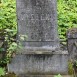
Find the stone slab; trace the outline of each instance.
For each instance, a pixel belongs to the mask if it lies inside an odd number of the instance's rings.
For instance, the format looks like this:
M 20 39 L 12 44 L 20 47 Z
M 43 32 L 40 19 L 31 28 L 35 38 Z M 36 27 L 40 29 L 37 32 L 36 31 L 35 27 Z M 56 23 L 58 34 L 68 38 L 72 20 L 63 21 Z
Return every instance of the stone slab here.
M 43 47 L 45 48 L 39 47 L 26 47 L 24 48 L 23 46 L 23 48 L 16 50 L 19 51 L 15 54 L 60 54 L 58 55 L 62 54 L 60 55 L 65 54 L 69 55 L 68 54 L 68 51 L 64 50 L 66 51 L 56 49 L 55 51 L 55 48 L 52 48 L 48 47 L 50 48 L 46 47 L 48 48 Z
M 18 37 L 19 41 L 23 41 L 21 40 L 20 36 L 24 36 L 24 38 L 26 34 L 27 38 L 25 38 L 23 42 L 22 42 L 23 46 L 36 47 L 48 46 L 48 47 L 52 46 L 53 47 L 58 47 L 59 41 L 57 31 L 57 7 L 56 9 L 57 5 L 56 7 L 57 3 L 56 3 L 57 1 L 55 0 L 16 0 L 17 4 L 17 12 L 18 28 Z
M 50 74 L 59 74 L 59 73 L 63 74 L 67 74 L 68 72 L 68 55 L 66 54 L 25 54 L 27 55 L 23 54 L 18 54 L 11 60 L 13 61 L 9 64 L 8 65 L 8 71 L 13 72 L 15 72 L 17 74 L 30 74 L 28 75 L 33 74 L 47 74 L 45 75 Z

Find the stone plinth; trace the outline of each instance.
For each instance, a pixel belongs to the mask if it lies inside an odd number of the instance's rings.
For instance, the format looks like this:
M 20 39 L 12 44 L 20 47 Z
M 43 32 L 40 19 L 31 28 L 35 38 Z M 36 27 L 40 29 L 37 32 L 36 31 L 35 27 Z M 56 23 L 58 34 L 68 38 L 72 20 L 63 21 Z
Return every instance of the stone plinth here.
M 65 53 L 58 53 L 60 52 L 53 53 L 52 51 L 52 54 L 27 54 L 21 53 L 23 54 L 17 54 L 12 60 L 12 61 L 8 66 L 8 68 L 9 66 L 8 71 L 13 72 L 15 72 L 17 74 L 33 75 L 37 74 L 35 75 L 46 75 L 59 74 L 59 73 L 62 74 L 68 74 L 68 52 L 65 51 Z

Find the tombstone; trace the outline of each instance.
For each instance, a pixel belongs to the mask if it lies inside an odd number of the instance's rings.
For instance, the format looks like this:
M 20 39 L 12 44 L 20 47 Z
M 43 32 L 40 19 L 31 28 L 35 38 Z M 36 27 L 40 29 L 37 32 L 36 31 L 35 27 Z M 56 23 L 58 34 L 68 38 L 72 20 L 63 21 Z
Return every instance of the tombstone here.
M 57 12 L 56 7 L 56 1 L 52 0 L 41 0 L 43 1 L 39 0 L 27 0 L 29 1 L 25 0 L 17 0 L 17 8 L 18 24 L 18 34 L 21 35 L 25 35 L 28 37 L 25 39 L 25 43 L 24 41 L 23 44 L 25 47 L 33 47 L 31 48 L 36 47 L 42 47 L 40 48 L 44 47 L 48 47 L 51 48 L 51 47 L 55 48 L 55 49 L 59 47 L 58 43 L 59 41 L 57 35 L 57 16 L 56 12 L 57 14 L 56 10 Z
M 61 73 L 62 74 L 67 74 L 68 72 L 68 62 L 67 64 L 68 60 L 68 52 L 66 51 L 61 51 L 60 49 L 58 36 L 57 31 L 57 11 L 56 7 L 57 3 L 56 2 L 58 1 L 54 0 L 17 0 L 17 12 L 18 28 L 18 37 L 19 43 L 20 41 L 23 46 L 23 47 L 12 60 L 13 61 L 9 64 L 8 65 L 8 71 L 15 72 L 17 74 L 33 75 L 37 74 L 42 75 L 46 75 L 44 74 L 48 75 Z M 28 37 L 22 41 L 20 36 L 23 36 L 25 38 L 26 35 Z

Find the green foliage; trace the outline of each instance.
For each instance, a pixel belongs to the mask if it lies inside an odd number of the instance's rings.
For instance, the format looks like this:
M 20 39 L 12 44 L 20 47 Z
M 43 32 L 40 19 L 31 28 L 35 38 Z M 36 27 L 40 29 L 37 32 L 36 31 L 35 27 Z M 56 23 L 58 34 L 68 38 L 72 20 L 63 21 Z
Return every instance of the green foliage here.
M 59 74 L 57 75 L 53 76 L 55 77 L 63 77 Z
M 11 73 L 9 72 L 3 76 L 0 76 L 1 77 L 18 77 L 15 73 Z
M 7 51 L 6 49 L 7 53 L 6 57 L 2 60 L 1 59 L 0 64 L 4 64 L 10 61 L 9 60 L 8 54 L 9 55 L 11 55 L 12 52 L 16 50 L 16 46 L 17 47 L 15 42 L 15 38 L 17 31 L 17 27 L 16 14 L 16 1 L 14 0 L 0 0 L 0 30 L 5 30 L 6 34 L 5 35 L 3 33 L 2 36 L 4 35 L 5 38 L 5 42 L 7 42 L 6 46 L 7 44 Z M 3 51 L 3 48 L 0 48 L 0 51 Z M 0 36 L 1 36 L 1 35 L 0 34 Z M 14 41 L 14 42 L 13 43 L 13 41 Z
M 65 32 L 66 34 L 67 29 L 74 27 L 77 27 L 77 0 L 58 0 L 58 8 L 57 6 L 58 10 L 58 28 L 59 34 L 61 39 L 66 39 L 65 36 Z
M 68 73 L 69 75 L 73 75 L 74 74 L 73 65 L 72 61 L 68 61 Z
M 5 74 L 5 69 L 0 67 L 0 76 L 6 75 Z
M 7 29 L 16 30 L 16 24 L 17 26 L 16 21 L 16 9 L 15 11 L 16 7 L 15 0 L 1 0 L 0 7 L 0 29 Z

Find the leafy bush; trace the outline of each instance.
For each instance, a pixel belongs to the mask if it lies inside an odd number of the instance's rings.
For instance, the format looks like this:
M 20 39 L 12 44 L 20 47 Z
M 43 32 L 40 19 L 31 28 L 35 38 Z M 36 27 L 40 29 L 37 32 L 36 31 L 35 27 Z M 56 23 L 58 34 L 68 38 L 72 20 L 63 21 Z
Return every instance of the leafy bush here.
M 9 72 L 3 76 L 0 77 L 18 77 L 14 72 L 12 73 Z
M 0 67 L 0 76 L 6 75 L 5 74 L 5 69 Z
M 16 20 L 16 7 L 15 0 L 1 0 L 0 7 L 0 29 L 9 29 L 16 30 L 16 25 L 17 27 Z
M 57 6 L 58 10 L 58 28 L 59 34 L 61 39 L 66 39 L 65 36 L 65 32 L 66 34 L 67 29 L 74 27 L 77 27 L 77 0 L 58 0 L 58 8 Z
M 73 63 L 70 59 L 68 62 L 68 73 L 69 75 L 73 75 L 74 72 L 73 67 Z
M 63 77 L 59 74 L 57 75 L 53 76 L 55 77 Z
M 13 49 L 14 50 L 12 46 L 12 44 L 15 44 L 12 42 L 16 40 L 14 40 L 17 32 L 17 27 L 16 14 L 16 1 L 14 0 L 0 0 L 0 30 L 5 30 L 5 32 L 8 32 L 4 35 L 5 39 L 5 43 L 6 42 L 8 43 L 6 44 L 8 49 L 7 50 L 7 51 Z M 8 58 L 4 58 L 6 59 L 0 61 L 0 64 L 8 62 Z M 7 54 L 8 56 L 10 52 L 7 52 Z M 3 36 L 3 35 L 2 34 L 2 36 Z M 14 48 L 15 48 L 15 47 L 14 46 Z M 7 57 L 7 56 L 6 55 L 6 57 Z

